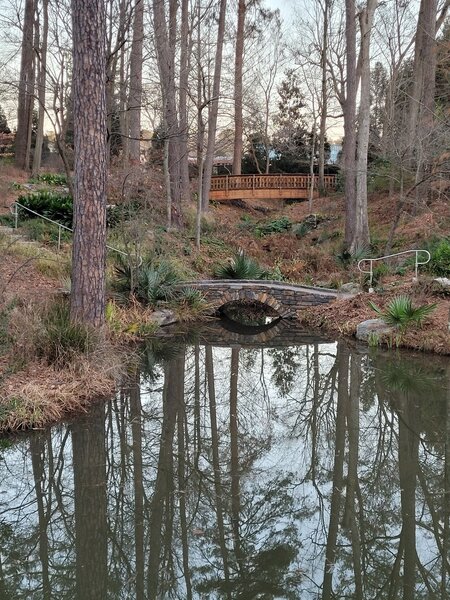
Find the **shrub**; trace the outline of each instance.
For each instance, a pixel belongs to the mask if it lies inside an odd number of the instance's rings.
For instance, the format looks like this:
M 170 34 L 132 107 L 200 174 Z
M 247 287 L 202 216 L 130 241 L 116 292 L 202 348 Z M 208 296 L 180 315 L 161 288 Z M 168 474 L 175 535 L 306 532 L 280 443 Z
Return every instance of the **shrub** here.
M 152 258 L 148 258 L 139 266 L 135 266 L 125 257 L 119 256 L 115 268 L 115 273 L 116 277 L 113 286 L 120 293 L 134 296 L 138 301 L 152 306 L 156 306 L 162 302 L 167 302 L 175 299 L 178 291 L 174 288 L 182 281 L 177 271 L 171 263 L 167 261 L 161 261 L 157 262 Z
M 444 277 L 450 277 L 450 238 L 441 238 L 430 245 L 428 249 L 430 251 L 431 257 L 430 261 L 426 266 L 427 270 L 436 275 Z
M 283 216 L 277 219 L 268 222 L 268 223 L 257 225 L 255 228 L 255 233 L 260 237 L 271 234 L 282 233 L 288 230 L 292 227 L 292 223 L 288 217 Z
M 175 288 L 176 285 L 180 283 L 180 278 L 177 272 L 169 262 L 165 261 L 161 261 L 158 265 L 148 265 L 138 270 L 138 279 L 136 293 L 137 299 L 152 306 L 156 306 L 162 302 L 166 302 L 175 300 L 177 294 Z
M 67 177 L 65 174 L 49 173 L 44 173 L 37 176 L 37 181 L 47 183 L 48 185 L 59 186 L 67 186 Z
M 249 257 L 243 252 L 238 252 L 230 263 L 220 266 L 216 269 L 215 276 L 220 279 L 267 279 L 268 273 L 253 258 Z
M 436 308 L 436 304 L 424 305 L 413 307 L 411 298 L 406 295 L 399 295 L 392 299 L 384 310 L 381 309 L 373 303 L 369 301 L 369 306 L 380 316 L 387 325 L 395 326 L 403 332 L 409 326 L 413 324 L 420 325 L 429 314 Z
M 19 196 L 18 203 L 29 209 L 34 211 L 40 215 L 56 221 L 68 227 L 72 227 L 73 211 L 73 200 L 69 195 L 46 191 Z M 28 219 L 37 218 L 31 213 L 20 209 L 19 214 L 20 218 L 24 218 Z

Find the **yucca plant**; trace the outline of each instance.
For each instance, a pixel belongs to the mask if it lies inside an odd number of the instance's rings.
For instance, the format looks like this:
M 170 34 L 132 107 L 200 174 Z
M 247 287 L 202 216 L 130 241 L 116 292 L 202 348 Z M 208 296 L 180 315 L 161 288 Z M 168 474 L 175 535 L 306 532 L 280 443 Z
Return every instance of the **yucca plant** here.
M 268 274 L 254 259 L 248 256 L 243 252 L 238 252 L 234 257 L 230 263 L 217 267 L 215 274 L 218 279 L 266 279 Z
M 369 306 L 380 316 L 387 325 L 394 326 L 403 331 L 412 324 L 421 325 L 427 316 L 436 308 L 436 304 L 423 305 L 415 307 L 412 304 L 412 299 L 406 295 L 400 295 L 395 297 L 389 302 L 384 310 L 380 308 L 372 302 L 369 302 Z

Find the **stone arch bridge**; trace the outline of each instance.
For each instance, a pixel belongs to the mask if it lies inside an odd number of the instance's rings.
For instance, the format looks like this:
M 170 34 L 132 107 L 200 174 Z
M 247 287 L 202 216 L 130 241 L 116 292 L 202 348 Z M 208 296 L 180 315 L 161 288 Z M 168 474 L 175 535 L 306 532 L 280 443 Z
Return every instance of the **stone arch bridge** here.
M 215 313 L 228 304 L 236 302 L 255 302 L 271 308 L 282 318 L 296 318 L 296 314 L 299 309 L 331 302 L 338 298 L 338 292 L 332 289 L 295 285 L 285 283 L 277 281 L 255 280 L 208 280 L 187 282 L 184 286 L 200 290 L 204 295 L 210 307 L 211 313 Z

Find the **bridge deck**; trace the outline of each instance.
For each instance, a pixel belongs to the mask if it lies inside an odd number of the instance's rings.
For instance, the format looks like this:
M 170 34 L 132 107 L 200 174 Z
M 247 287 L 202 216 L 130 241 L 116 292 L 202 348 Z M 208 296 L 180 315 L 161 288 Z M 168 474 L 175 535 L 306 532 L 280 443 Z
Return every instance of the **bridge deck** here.
M 220 201 L 238 199 L 264 199 L 277 198 L 281 199 L 298 198 L 308 198 L 312 176 L 300 174 L 270 174 L 268 175 L 236 175 L 216 176 L 212 178 L 211 182 L 210 199 Z M 325 188 L 331 190 L 335 188 L 336 182 L 336 175 L 327 175 L 324 180 Z M 318 177 L 314 176 L 314 180 L 313 184 L 315 197 L 317 195 L 318 185 Z

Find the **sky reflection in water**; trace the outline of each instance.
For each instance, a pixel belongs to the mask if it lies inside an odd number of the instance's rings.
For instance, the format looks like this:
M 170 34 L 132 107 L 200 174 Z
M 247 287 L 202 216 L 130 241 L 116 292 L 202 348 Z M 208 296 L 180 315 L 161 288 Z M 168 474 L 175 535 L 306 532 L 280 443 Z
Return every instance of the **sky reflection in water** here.
M 160 341 L 146 346 L 141 372 L 130 373 L 130 380 L 110 403 L 96 405 L 88 416 L 67 426 L 23 437 L 1 450 L 2 476 L 0 503 L 0 598 L 21 599 L 157 599 L 326 599 L 337 598 L 376 599 L 449 598 L 450 488 L 450 361 L 424 355 L 420 357 L 349 347 L 343 343 L 321 343 L 308 335 L 266 340 L 264 348 L 244 344 L 227 347 L 234 333 L 225 339 L 184 345 Z

